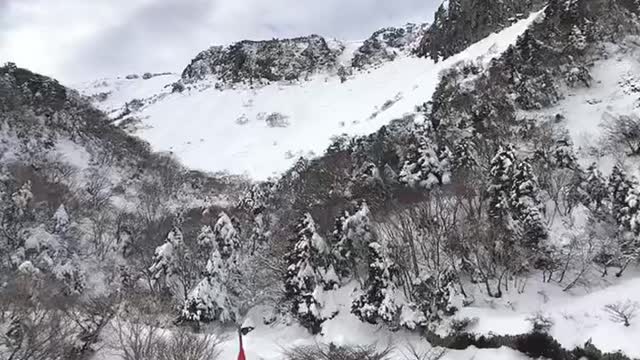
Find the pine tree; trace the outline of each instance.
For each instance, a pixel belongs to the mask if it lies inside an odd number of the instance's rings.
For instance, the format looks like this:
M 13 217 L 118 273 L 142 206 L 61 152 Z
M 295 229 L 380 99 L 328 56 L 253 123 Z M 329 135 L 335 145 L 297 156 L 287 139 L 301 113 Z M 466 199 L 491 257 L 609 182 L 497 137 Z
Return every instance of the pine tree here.
M 382 246 L 376 242 L 371 242 L 368 248 L 369 253 L 368 257 L 369 271 L 368 279 L 366 281 L 363 294 L 353 301 L 351 309 L 352 313 L 357 316 L 360 320 L 373 324 L 377 324 L 381 321 L 388 324 L 393 324 L 396 320 L 400 310 L 400 306 L 397 300 L 398 290 L 393 280 L 394 274 L 394 265 L 384 257 Z
M 182 310 L 182 318 L 187 321 L 206 322 L 216 321 L 227 322 L 234 322 L 238 317 L 238 309 L 234 306 L 229 289 L 229 280 L 230 262 L 224 259 L 217 248 L 214 248 L 207 264 L 205 276 L 188 295 Z
M 227 259 L 232 256 L 233 252 L 240 247 L 239 234 L 232 221 L 226 213 L 221 212 L 213 229 L 214 237 L 220 253 L 223 259 Z
M 155 249 L 154 257 L 152 266 L 149 269 L 154 279 L 158 280 L 162 277 L 171 276 L 175 269 L 175 252 L 184 245 L 184 242 L 182 233 L 178 227 L 174 227 L 168 234 L 164 243 Z
M 293 249 L 284 256 L 287 264 L 287 269 L 284 281 L 286 298 L 290 301 L 292 314 L 297 317 L 301 324 L 315 334 L 320 332 L 322 322 L 328 318 L 323 312 L 323 292 L 327 285 L 326 276 L 334 272 L 328 261 L 329 249 L 327 244 L 316 232 L 315 224 L 310 214 L 306 214 L 296 226 L 296 236 L 293 240 Z
M 640 186 L 634 181 L 625 200 L 625 206 L 621 209 L 622 217 L 622 223 L 621 228 L 623 233 L 620 240 L 620 247 L 624 263 L 623 267 L 617 275 L 620 276 L 628 264 L 640 260 Z
M 31 191 L 31 181 L 26 181 L 19 190 L 13 193 L 11 197 L 17 217 L 22 217 L 25 213 L 29 205 L 33 198 L 33 194 Z
M 547 230 L 542 218 L 541 211 L 542 207 L 539 198 L 539 189 L 533 173 L 531 165 L 527 161 L 522 161 L 516 167 L 514 172 L 512 189 L 511 194 L 511 202 L 513 217 L 520 222 L 520 225 L 523 232 L 524 244 L 531 250 L 537 249 L 541 241 L 547 239 Z
M 627 206 L 626 201 L 632 186 L 631 182 L 627 177 L 625 170 L 620 165 L 615 165 L 609 178 L 608 183 L 611 205 L 612 215 L 618 225 L 622 225 L 624 215 L 622 210 Z
M 215 240 L 215 235 L 212 228 L 208 225 L 204 225 L 201 229 L 197 237 L 197 244 L 204 249 L 208 249 L 209 250 L 213 249 L 216 245 Z
M 430 189 L 435 186 L 449 183 L 450 179 L 451 163 L 452 153 L 445 147 L 438 148 L 429 138 L 421 137 L 418 147 L 411 151 L 406 160 L 400 173 L 400 182 L 404 183 L 411 187 L 426 189 Z
M 454 150 L 452 158 L 452 169 L 456 171 L 460 171 L 469 170 L 475 167 L 477 163 L 474 157 L 470 142 L 465 139 L 460 140 Z
M 603 203 L 609 196 L 606 184 L 602 174 L 597 168 L 597 165 L 594 163 L 587 169 L 585 190 L 587 195 L 587 206 L 596 212 L 602 211 Z
M 54 233 L 59 234 L 66 232 L 68 228 L 70 221 L 69 216 L 63 203 L 58 208 L 54 214 L 53 218 L 54 224 Z
M 373 239 L 369 217 L 369 209 L 364 201 L 358 210 L 352 215 L 346 212 L 336 220 L 336 228 L 334 232 L 337 241 L 334 247 L 334 252 L 336 259 L 336 269 L 341 278 L 346 279 L 354 275 L 358 275 L 356 265 L 366 259 L 366 249 L 368 245 Z
M 561 137 L 556 140 L 553 152 L 553 166 L 556 168 L 560 168 L 573 169 L 577 167 L 577 158 L 574 151 L 573 144 L 569 135 L 564 133 Z
M 574 25 L 570 34 L 569 39 L 569 44 L 571 48 L 575 51 L 581 52 L 585 50 L 587 46 L 587 41 L 586 37 L 578 25 Z
M 514 151 L 513 146 L 509 145 L 505 147 L 500 147 L 496 155 L 491 161 L 489 193 L 489 216 L 495 221 L 499 223 L 503 223 L 507 217 L 510 206 L 510 195 L 513 184 L 513 175 L 516 158 Z

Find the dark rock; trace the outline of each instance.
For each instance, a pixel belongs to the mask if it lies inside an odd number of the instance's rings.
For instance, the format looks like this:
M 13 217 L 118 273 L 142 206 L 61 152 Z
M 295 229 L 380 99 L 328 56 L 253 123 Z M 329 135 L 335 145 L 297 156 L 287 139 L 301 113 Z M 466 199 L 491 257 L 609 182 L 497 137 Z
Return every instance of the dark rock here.
M 323 37 L 316 35 L 289 39 L 277 39 L 265 41 L 242 41 L 229 46 L 214 46 L 198 54 L 185 69 L 182 74 L 182 78 L 188 82 L 200 80 L 209 75 L 214 75 L 224 83 L 267 83 L 272 81 L 291 80 L 301 80 L 318 71 L 335 67 L 339 51 L 330 48 Z

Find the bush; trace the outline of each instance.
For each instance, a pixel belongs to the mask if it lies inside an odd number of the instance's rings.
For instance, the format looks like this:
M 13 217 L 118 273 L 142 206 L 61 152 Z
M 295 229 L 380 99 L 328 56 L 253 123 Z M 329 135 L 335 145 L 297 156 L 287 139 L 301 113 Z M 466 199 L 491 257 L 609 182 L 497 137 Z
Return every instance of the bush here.
M 532 324 L 532 331 L 535 333 L 548 333 L 554 324 L 553 320 L 547 316 L 541 313 L 537 313 L 526 319 Z
M 637 302 L 633 302 L 628 300 L 625 302 L 618 302 L 613 304 L 609 304 L 604 307 L 605 311 L 610 314 L 610 319 L 615 322 L 622 323 L 626 327 L 630 327 L 630 322 L 636 315 L 637 310 L 640 308 L 640 304 Z
M 633 115 L 622 115 L 617 117 L 609 116 L 602 122 L 601 126 L 604 131 L 604 140 L 606 145 L 613 150 L 623 148 L 627 153 L 630 156 L 640 155 L 640 117 Z
M 299 346 L 285 351 L 285 358 L 288 360 L 384 360 L 391 359 L 392 348 L 388 347 L 381 351 L 377 351 L 375 345 L 365 346 L 336 346 L 332 344 L 327 345 L 319 344 L 311 345 Z
M 265 120 L 268 126 L 273 128 L 274 127 L 288 127 L 290 123 L 289 124 L 288 118 L 287 116 L 280 113 L 275 112 L 266 116 Z
M 158 348 L 159 348 L 157 360 L 214 360 L 218 359 L 220 354 L 219 343 L 219 339 L 209 335 L 205 335 L 201 336 L 190 333 L 186 329 L 181 329 L 177 332 L 172 334 L 170 338 L 159 343 Z

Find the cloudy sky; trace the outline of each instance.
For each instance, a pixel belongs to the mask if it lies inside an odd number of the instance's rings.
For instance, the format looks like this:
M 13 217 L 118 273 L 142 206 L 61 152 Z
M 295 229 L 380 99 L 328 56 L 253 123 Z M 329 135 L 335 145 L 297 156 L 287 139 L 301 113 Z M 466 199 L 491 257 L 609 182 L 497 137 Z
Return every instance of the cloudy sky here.
M 243 39 L 266 39 L 296 36 L 313 33 L 350 40 L 365 38 L 372 32 L 381 27 L 406 23 L 430 21 L 434 11 L 441 0 L 0 0 L 0 62 L 12 61 L 23 67 L 55 77 L 67 84 L 107 76 L 124 75 L 128 73 L 151 71 L 180 71 L 197 52 L 214 44 L 224 44 Z

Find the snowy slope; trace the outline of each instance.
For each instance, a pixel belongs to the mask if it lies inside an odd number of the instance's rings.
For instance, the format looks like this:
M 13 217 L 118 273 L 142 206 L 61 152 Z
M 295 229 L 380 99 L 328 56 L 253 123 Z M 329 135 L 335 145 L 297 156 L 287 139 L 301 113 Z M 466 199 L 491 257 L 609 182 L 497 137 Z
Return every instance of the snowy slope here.
M 212 79 L 210 85 L 179 93 L 171 93 L 171 86 L 165 87 L 178 79 L 177 75 L 160 76 L 147 80 L 105 80 L 80 86 L 80 91 L 87 95 L 110 92 L 105 101 L 95 103 L 114 117 L 120 116 L 122 105 L 133 99 L 150 99 L 151 104 L 133 114 L 143 122 L 136 134 L 150 142 L 155 150 L 174 152 L 186 166 L 207 171 L 226 171 L 237 174 L 247 174 L 256 179 L 264 179 L 284 171 L 300 156 L 320 155 L 330 143 L 332 136 L 345 133 L 352 135 L 371 133 L 395 118 L 414 114 L 416 105 L 428 101 L 435 89 L 441 71 L 460 61 L 481 59 L 486 62 L 506 49 L 540 14 L 536 13 L 501 32 L 492 35 L 458 55 L 437 64 L 429 60 L 405 55 L 371 70 L 356 73 L 342 84 L 337 76 L 317 75 L 308 81 L 292 84 L 273 84 L 255 89 L 240 87 L 221 91 L 214 88 Z M 264 118 L 273 113 L 285 115 L 287 127 L 269 127 Z
M 614 45 L 610 44 L 606 50 L 610 54 L 609 58 L 595 62 L 591 70 L 592 80 L 591 86 L 574 89 L 564 89 L 565 97 L 557 105 L 538 111 L 521 112 L 523 117 L 536 118 L 542 121 L 555 118 L 559 114 L 563 120 L 559 124 L 567 129 L 576 147 L 581 165 L 588 167 L 591 163 L 595 162 L 603 173 L 609 174 L 614 164 L 619 163 L 625 167 L 630 174 L 640 177 L 640 169 L 634 160 L 622 154 L 604 156 L 596 149 L 602 145 L 603 128 L 602 124 L 617 116 L 640 116 L 640 57 L 640 47 L 631 40 L 627 43 Z

